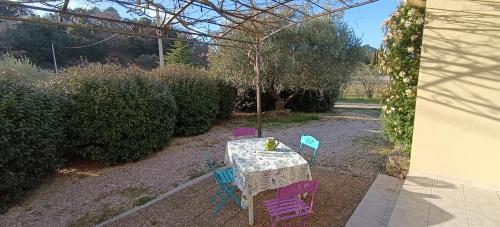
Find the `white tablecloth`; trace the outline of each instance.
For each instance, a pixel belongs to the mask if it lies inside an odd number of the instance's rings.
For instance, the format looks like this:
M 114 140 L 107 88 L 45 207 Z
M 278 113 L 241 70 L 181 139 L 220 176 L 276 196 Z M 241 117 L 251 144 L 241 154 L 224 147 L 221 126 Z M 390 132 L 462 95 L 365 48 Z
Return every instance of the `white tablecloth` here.
M 309 166 L 306 160 L 283 143 L 279 143 L 276 151 L 265 151 L 264 146 L 266 138 L 255 138 L 251 139 L 245 139 L 228 141 L 225 158 L 225 164 L 233 166 L 235 171 L 235 179 L 237 187 L 242 191 L 242 201 L 241 205 L 245 208 L 247 207 L 247 200 L 252 197 L 263 191 L 282 187 L 299 181 L 310 180 L 311 176 Z

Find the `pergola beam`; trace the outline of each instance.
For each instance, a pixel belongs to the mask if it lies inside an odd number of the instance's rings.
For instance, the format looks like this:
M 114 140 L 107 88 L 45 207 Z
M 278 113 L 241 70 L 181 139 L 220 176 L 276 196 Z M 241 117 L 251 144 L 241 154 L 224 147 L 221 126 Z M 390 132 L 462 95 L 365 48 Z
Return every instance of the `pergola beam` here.
M 70 0 L 64 0 L 63 7 L 62 5 L 61 11 L 59 15 L 59 20 L 61 23 L 62 19 L 62 16 L 67 10 L 69 3 Z
M 174 13 L 170 19 L 162 26 L 164 27 L 169 26 L 172 21 L 178 17 L 179 17 L 182 12 L 193 3 L 193 0 L 192 0 L 187 3 L 185 3 L 185 5 L 179 10 L 177 11 L 179 12 Z
M 71 24 L 64 24 L 65 28 L 66 27 L 81 29 L 91 30 L 109 33 L 115 33 L 123 35 L 132 36 L 137 36 L 151 38 L 157 38 L 158 36 L 153 34 L 149 35 L 141 33 L 130 32 L 119 30 L 111 30 L 108 28 L 103 28 L 87 26 L 83 25 Z M 244 49 L 253 50 L 245 45 L 239 45 L 223 44 L 212 42 L 206 42 L 197 40 L 177 38 L 173 37 L 161 37 L 164 39 L 176 41 L 176 40 L 185 41 L 190 43 L 207 45 L 212 46 L 228 47 L 231 48 Z M 47 25 L 52 26 L 61 26 L 61 23 L 53 22 L 48 20 L 44 20 L 29 18 L 24 18 L 4 16 L 0 15 L 0 20 L 7 20 L 23 22 L 27 23 L 31 23 Z
M 297 22 L 294 22 L 284 26 L 272 32 L 265 36 L 260 40 L 261 42 L 270 37 L 281 31 L 291 27 L 295 25 L 298 25 L 306 22 L 312 19 L 313 19 L 325 16 L 339 12 L 349 9 L 369 4 L 380 0 L 365 0 L 365 1 L 350 5 L 346 5 L 346 6 L 331 10 L 323 12 L 324 13 L 319 13 L 313 16 L 307 17 Z
M 202 33 L 198 31 L 191 32 L 145 24 L 102 17 L 66 11 L 64 14 L 71 17 L 66 21 L 58 22 L 47 22 L 43 24 L 59 25 L 76 28 L 99 30 L 106 32 L 114 31 L 112 32 L 128 35 L 133 35 L 151 37 L 158 37 L 155 31 L 160 31 L 163 33 L 170 31 L 182 34 L 189 35 L 203 36 L 218 39 L 232 41 L 238 43 L 254 44 L 255 43 L 244 40 L 240 40 L 231 38 L 221 37 L 215 35 Z M 51 9 L 43 7 L 32 6 L 4 0 L 0 0 L 0 4 L 3 4 L 28 9 L 43 11 L 58 14 L 62 12 L 57 9 Z M 110 23 L 107 27 L 103 30 L 96 26 L 90 26 L 79 23 L 75 20 L 87 18 L 93 19 Z M 35 19 L 16 17 L 9 17 L 1 16 L 0 19 L 9 20 L 15 20 L 36 23 L 42 19 Z M 138 31 L 133 31 L 137 27 L 141 27 L 150 30 L 146 33 L 144 30 Z M 70 23 L 63 23 L 65 22 L 72 22 Z
M 281 3 L 278 3 L 270 7 L 269 7 L 265 10 L 261 10 L 257 13 L 251 16 L 252 18 L 255 17 L 256 17 L 264 13 L 266 13 L 280 6 L 284 5 L 289 2 L 291 2 L 294 0 L 287 0 Z M 246 21 L 242 21 L 244 22 L 235 23 L 235 25 L 226 31 L 220 36 L 223 37 L 224 37 L 232 31 L 243 25 Z

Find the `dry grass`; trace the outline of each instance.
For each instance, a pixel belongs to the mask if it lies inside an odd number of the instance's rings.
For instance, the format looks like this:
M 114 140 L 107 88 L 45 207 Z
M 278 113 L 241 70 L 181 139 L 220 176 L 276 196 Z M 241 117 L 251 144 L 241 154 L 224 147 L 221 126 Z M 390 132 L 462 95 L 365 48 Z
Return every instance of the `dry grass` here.
M 104 221 L 111 218 L 116 215 L 126 210 L 127 210 L 128 207 L 124 206 L 119 207 L 115 206 L 111 207 L 107 207 L 97 212 L 90 212 L 86 213 L 78 219 L 75 221 L 68 224 L 69 227 L 79 227 L 94 226 L 96 222 L 97 223 Z
M 136 200 L 134 204 L 135 206 L 139 206 L 143 205 L 152 200 L 156 197 L 155 196 L 145 195 L 142 196 L 137 199 Z
M 93 226 L 97 223 L 107 220 L 115 216 L 120 213 L 129 209 L 135 206 L 139 206 L 155 198 L 151 196 L 149 192 L 146 188 L 141 188 L 133 187 L 122 190 L 116 191 L 110 191 L 110 192 L 101 194 L 101 195 L 92 201 L 97 202 L 106 198 L 115 196 L 119 196 L 128 198 L 128 201 L 122 204 L 118 205 L 110 204 L 106 204 L 98 210 L 86 212 L 86 213 L 75 221 L 68 224 L 68 225 L 73 227 L 80 226 Z
M 375 109 L 355 108 L 341 108 L 335 107 L 331 112 L 326 114 L 326 115 L 337 116 L 365 116 L 370 117 L 379 118 L 381 114 L 381 110 L 379 109 Z
M 294 126 L 299 126 L 312 121 L 316 121 L 321 119 L 320 114 L 310 113 L 283 112 L 267 112 L 262 115 L 262 127 L 268 129 L 280 129 L 289 127 Z M 241 114 L 236 117 L 230 120 L 241 122 L 244 126 L 249 127 L 257 127 L 257 118 L 255 114 Z
M 375 133 L 377 134 L 373 134 L 366 136 L 361 136 L 353 139 L 353 143 L 356 143 L 363 147 L 361 148 L 372 153 L 378 154 L 386 156 L 393 154 L 394 150 L 392 144 L 388 139 L 384 137 L 382 133 Z

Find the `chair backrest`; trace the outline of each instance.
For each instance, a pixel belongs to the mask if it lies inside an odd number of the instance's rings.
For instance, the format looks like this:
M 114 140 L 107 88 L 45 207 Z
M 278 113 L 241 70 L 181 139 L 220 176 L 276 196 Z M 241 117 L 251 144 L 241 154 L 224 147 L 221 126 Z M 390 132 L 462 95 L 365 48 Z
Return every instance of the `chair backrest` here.
M 223 178 L 222 180 L 220 174 L 220 170 L 216 169 L 218 168 L 216 163 L 211 157 L 210 159 L 209 153 L 205 150 L 203 152 L 206 162 L 206 164 L 209 168 L 215 181 L 218 185 L 222 185 L 223 183 Z
M 312 211 L 314 204 L 314 199 L 317 189 L 319 185 L 318 181 L 315 178 L 314 180 L 297 182 L 287 186 L 283 187 L 277 189 L 277 198 L 287 198 L 296 197 L 303 194 L 308 193 L 311 195 L 311 201 L 308 212 L 312 212 Z
M 236 140 L 236 138 L 242 136 L 254 136 L 254 138 L 257 134 L 257 130 L 254 128 L 248 128 L 242 127 L 244 128 L 237 128 L 233 130 L 233 136 L 234 136 Z
M 302 194 L 309 193 L 313 193 L 313 194 L 317 191 L 318 185 L 318 181 L 316 180 L 312 180 L 308 181 L 302 181 L 291 184 L 287 186 L 283 187 L 277 189 L 277 197 L 280 198 L 284 198 L 295 197 Z
M 316 150 L 318 149 L 320 142 L 315 138 L 311 136 L 307 135 L 302 135 L 301 138 L 300 143 L 300 147 L 301 149 L 303 144 L 304 145 L 308 146 L 313 149 Z

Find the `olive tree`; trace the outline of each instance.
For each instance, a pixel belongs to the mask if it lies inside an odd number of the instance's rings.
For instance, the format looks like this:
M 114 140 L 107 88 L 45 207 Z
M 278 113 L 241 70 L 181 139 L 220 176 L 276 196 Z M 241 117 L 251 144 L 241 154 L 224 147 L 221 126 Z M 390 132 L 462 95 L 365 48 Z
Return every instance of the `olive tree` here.
M 360 40 L 348 26 L 337 17 L 330 17 L 313 20 L 292 28 L 284 30 L 270 37 L 261 43 L 260 47 L 262 62 L 261 67 L 262 77 L 261 82 L 263 91 L 272 95 L 275 100 L 275 110 L 283 110 L 286 104 L 306 90 L 314 90 L 327 91 L 338 90 L 342 84 L 346 82 L 353 71 L 357 62 L 361 60 L 361 51 Z M 212 73 L 217 76 L 232 82 L 240 88 L 244 88 L 255 85 L 255 75 L 253 69 L 253 51 L 228 47 L 219 47 L 211 49 L 208 57 Z M 243 32 L 232 32 L 230 36 L 241 39 L 245 38 L 250 39 L 254 38 Z M 288 91 L 286 97 L 282 97 L 284 90 Z
M 364 64 L 360 64 L 353 73 L 352 80 L 359 83 L 362 86 L 363 92 L 366 96 L 366 97 L 370 99 L 374 97 L 378 89 L 383 86 L 385 82 L 383 76 L 371 65 Z

